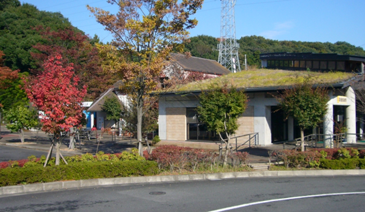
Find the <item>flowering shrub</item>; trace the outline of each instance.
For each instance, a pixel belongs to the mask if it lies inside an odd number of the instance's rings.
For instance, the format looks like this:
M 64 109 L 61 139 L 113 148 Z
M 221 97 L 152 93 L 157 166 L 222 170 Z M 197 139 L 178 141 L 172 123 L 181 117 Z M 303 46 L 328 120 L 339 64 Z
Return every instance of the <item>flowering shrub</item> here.
M 222 165 L 222 159 L 216 151 L 199 149 L 195 149 L 187 147 L 181 147 L 169 145 L 164 146 L 160 146 L 154 149 L 151 155 L 145 150 L 143 156 L 148 160 L 156 161 L 160 169 L 167 169 L 171 171 L 177 170 L 181 173 L 183 170 L 194 171 L 198 169 L 211 169 L 216 166 Z M 239 152 L 228 155 L 229 161 L 229 165 L 234 166 L 238 166 L 244 164 L 248 157 L 248 153 L 244 153 Z

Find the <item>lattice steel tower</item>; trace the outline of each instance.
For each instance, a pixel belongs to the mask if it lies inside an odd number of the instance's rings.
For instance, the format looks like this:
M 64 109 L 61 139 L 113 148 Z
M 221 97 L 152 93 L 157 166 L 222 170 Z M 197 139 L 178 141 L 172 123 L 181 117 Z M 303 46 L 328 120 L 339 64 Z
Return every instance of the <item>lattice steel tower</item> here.
M 234 73 L 241 71 L 240 66 L 239 59 L 238 55 L 239 45 L 236 41 L 235 15 L 235 11 L 234 8 L 237 0 L 221 0 L 221 29 L 220 42 L 218 45 L 219 55 L 218 62 L 229 70 Z

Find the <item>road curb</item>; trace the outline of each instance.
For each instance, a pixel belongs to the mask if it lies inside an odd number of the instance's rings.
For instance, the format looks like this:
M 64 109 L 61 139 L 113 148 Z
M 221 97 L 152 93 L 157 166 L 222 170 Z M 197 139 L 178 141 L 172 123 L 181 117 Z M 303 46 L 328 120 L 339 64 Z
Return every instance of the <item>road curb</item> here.
M 313 177 L 326 176 L 356 176 L 365 175 L 365 170 L 355 169 L 357 170 L 310 170 L 288 171 L 263 171 L 241 172 L 218 173 L 208 174 L 179 175 L 163 176 L 154 176 L 132 177 L 109 178 L 68 181 L 44 183 L 38 183 L 34 184 L 0 187 L 0 198 L 11 195 L 29 194 L 30 193 L 55 191 L 59 190 L 76 189 L 91 187 L 119 185 L 126 185 L 148 183 L 160 183 L 183 182 L 193 181 L 212 180 L 234 179 L 247 178 L 274 177 L 298 177 L 309 176 Z

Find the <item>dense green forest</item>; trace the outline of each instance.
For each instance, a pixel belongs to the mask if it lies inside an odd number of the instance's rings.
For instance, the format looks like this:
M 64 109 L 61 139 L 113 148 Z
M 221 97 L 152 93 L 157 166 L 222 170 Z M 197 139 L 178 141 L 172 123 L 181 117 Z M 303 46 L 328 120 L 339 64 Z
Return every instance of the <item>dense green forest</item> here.
M 5 57 L 4 65 L 9 67 L 13 70 L 20 69 L 21 72 L 27 72 L 31 69 L 36 67 L 29 52 L 34 51 L 31 47 L 38 43 L 43 43 L 41 35 L 35 28 L 37 26 L 42 26 L 45 28 L 49 27 L 52 30 L 64 29 L 68 27 L 72 27 L 71 23 L 62 15 L 63 14 L 43 11 L 39 11 L 35 6 L 28 4 L 22 4 L 17 0 L 1 0 L 0 7 L 0 50 L 4 52 L 6 56 Z M 79 30 L 75 28 L 75 30 L 81 31 Z
M 247 62 L 249 66 L 254 66 L 259 67 L 261 63 L 259 57 L 260 53 L 279 52 L 304 53 L 304 52 L 321 53 L 336 53 L 346 55 L 352 55 L 365 56 L 365 52 L 363 48 L 352 45 L 346 42 L 327 43 L 317 42 L 286 41 L 271 40 L 260 36 L 245 36 L 236 41 L 240 44 L 239 54 L 241 66 L 241 68 L 244 68 L 243 64 L 244 62 L 244 55 L 247 54 Z M 217 60 L 218 58 L 218 49 L 217 51 L 218 39 L 211 36 L 202 35 L 190 38 L 191 42 L 186 45 L 185 51 L 190 51 L 193 56 Z

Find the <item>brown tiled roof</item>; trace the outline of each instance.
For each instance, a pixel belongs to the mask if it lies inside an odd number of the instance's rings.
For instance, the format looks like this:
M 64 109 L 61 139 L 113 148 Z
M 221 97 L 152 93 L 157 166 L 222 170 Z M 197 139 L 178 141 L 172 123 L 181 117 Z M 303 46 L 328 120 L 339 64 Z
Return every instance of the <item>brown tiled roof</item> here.
M 104 103 L 107 98 L 116 97 L 119 99 L 115 93 L 113 92 L 115 88 L 111 88 L 101 94 L 92 104 L 87 111 L 89 112 L 102 111 L 102 107 Z M 123 105 L 121 101 L 119 101 L 121 105 L 121 106 Z
M 190 71 L 201 72 L 211 74 L 221 75 L 228 74 L 231 72 L 228 70 L 217 62 L 217 61 L 213 60 L 196 57 L 192 57 L 188 58 L 183 54 L 173 53 L 169 55 L 171 56 L 171 62 L 175 62 L 179 64 L 185 71 Z

